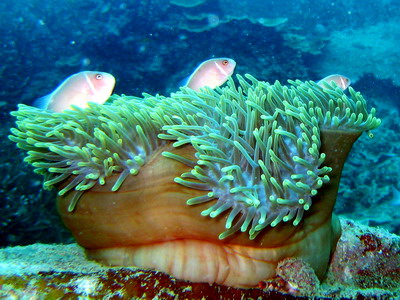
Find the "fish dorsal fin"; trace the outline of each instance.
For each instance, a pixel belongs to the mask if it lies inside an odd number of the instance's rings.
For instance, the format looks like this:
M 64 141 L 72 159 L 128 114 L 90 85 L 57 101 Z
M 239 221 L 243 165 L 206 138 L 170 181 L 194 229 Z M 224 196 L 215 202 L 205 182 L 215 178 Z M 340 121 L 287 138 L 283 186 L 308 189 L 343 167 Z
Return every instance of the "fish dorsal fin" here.
M 51 99 L 51 94 L 44 96 L 39 98 L 34 101 L 33 106 L 42 109 L 47 109 L 48 106 Z
M 187 77 L 180 81 L 179 83 L 179 87 L 187 86 L 189 80 L 191 76 L 187 76 Z

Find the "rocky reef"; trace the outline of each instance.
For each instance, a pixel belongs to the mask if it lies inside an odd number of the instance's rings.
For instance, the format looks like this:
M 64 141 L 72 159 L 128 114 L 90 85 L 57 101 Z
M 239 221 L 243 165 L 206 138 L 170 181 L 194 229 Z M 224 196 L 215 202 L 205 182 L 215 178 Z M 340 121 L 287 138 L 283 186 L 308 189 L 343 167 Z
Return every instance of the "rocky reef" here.
M 65 245 L 49 245 L 39 244 L 22 247 L 11 247 L 0 250 L 0 297 L 6 298 L 33 297 L 45 298 L 80 297 L 89 297 L 93 299 L 113 298 L 118 299 L 152 299 L 156 298 L 169 299 L 267 299 L 324 299 L 328 298 L 343 299 L 394 299 L 400 296 L 400 255 L 400 238 L 385 231 L 362 225 L 347 219 L 341 219 L 343 233 L 333 257 L 326 280 L 320 283 L 313 272 L 301 261 L 291 260 L 282 262 L 278 267 L 278 277 L 268 282 L 260 282 L 259 288 L 247 289 L 232 288 L 215 284 L 194 283 L 178 280 L 160 272 L 143 270 L 136 268 L 108 268 L 86 259 L 82 248 L 75 244 Z

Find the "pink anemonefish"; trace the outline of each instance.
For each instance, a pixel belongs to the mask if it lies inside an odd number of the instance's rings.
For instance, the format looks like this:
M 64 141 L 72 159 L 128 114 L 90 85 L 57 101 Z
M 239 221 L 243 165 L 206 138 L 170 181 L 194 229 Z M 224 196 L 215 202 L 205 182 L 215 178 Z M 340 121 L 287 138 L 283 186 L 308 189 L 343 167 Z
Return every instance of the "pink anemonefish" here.
M 318 81 L 317 84 L 322 87 L 323 87 L 323 82 L 327 82 L 325 83 L 331 84 L 332 81 L 334 81 L 338 87 L 342 89 L 343 91 L 347 89 L 351 83 L 351 80 L 347 77 L 342 75 L 336 74 L 332 74 L 334 75 L 330 75 Z
M 94 102 L 100 104 L 104 104 L 111 94 L 114 88 L 116 82 L 114 76 L 108 73 L 95 71 L 84 71 L 72 75 L 66 79 L 51 93 L 34 101 L 34 106 L 56 112 L 61 112 L 66 109 L 70 109 L 72 104 L 83 108 L 87 107 L 87 102 Z
M 185 86 L 197 91 L 206 86 L 213 89 L 224 84 L 233 73 L 236 65 L 236 63 L 233 59 L 227 58 L 213 58 L 205 61 L 198 66 L 195 71 L 191 74 L 186 83 Z

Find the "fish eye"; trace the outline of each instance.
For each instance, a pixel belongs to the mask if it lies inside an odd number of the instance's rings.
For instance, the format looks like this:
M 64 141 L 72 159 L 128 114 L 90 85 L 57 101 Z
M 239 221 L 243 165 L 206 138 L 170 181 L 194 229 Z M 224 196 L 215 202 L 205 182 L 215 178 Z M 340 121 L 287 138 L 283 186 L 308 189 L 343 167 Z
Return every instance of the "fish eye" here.
M 101 74 L 96 74 L 95 78 L 99 80 L 103 78 L 103 75 Z
M 228 60 L 223 60 L 222 63 L 222 65 L 227 65 L 228 64 Z

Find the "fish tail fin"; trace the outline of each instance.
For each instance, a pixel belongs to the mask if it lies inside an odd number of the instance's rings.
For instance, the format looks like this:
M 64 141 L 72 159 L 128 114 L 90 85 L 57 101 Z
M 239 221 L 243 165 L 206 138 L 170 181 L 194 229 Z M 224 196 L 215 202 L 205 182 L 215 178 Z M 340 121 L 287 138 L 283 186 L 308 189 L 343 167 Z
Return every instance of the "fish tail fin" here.
M 50 101 L 50 95 L 46 95 L 46 96 L 41 97 L 37 99 L 34 101 L 32 106 L 42 109 L 47 109 L 48 105 Z

